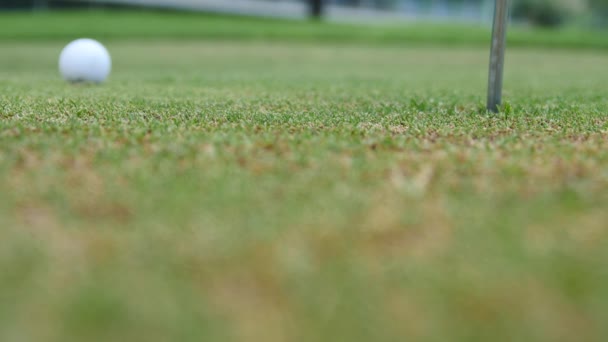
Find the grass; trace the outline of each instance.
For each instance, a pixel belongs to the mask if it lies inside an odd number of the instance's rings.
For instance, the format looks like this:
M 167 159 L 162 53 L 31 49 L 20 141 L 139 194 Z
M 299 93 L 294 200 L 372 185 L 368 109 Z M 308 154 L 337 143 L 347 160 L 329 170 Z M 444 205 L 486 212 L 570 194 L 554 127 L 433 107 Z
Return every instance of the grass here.
M 197 40 L 110 40 L 115 68 L 111 80 L 102 86 L 71 86 L 58 79 L 55 62 L 63 43 L 51 41 L 2 41 L 0 47 L 0 340 L 71 341 L 141 340 L 170 341 L 231 340 L 478 341 L 604 341 L 608 336 L 608 272 L 608 102 L 605 98 L 608 58 L 601 52 L 511 48 L 508 56 L 505 109 L 499 116 L 483 113 L 487 48 L 368 46 L 276 42 Z
M 271 19 L 251 18 L 217 15 L 151 11 L 107 11 L 91 10 L 87 11 L 29 13 L 25 12 L 0 13 L 0 41 L 16 41 L 31 40 L 35 41 L 56 40 L 63 41 L 85 36 L 106 40 L 122 40 L 137 39 L 156 40 L 160 38 L 186 40 L 198 39 L 213 40 L 318 42 L 348 44 L 394 45 L 399 46 L 424 45 L 488 46 L 490 26 L 451 23 L 435 24 L 416 22 L 404 24 L 392 23 L 377 25 L 362 25 L 316 22 L 305 22 Z M 531 29 L 515 25 L 509 33 L 509 45 L 522 47 L 608 49 L 608 39 L 605 31 L 574 28 L 565 28 L 558 31 Z

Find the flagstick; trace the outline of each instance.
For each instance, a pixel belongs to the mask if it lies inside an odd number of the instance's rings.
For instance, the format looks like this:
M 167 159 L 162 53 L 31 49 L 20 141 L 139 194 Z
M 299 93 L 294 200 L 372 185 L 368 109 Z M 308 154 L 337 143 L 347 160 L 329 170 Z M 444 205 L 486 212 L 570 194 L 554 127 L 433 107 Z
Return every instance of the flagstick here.
M 508 14 L 509 0 L 496 0 L 492 38 L 489 77 L 488 90 L 487 109 L 492 112 L 498 112 L 501 104 L 502 98 L 503 77 L 506 43 L 506 35 L 509 15 Z

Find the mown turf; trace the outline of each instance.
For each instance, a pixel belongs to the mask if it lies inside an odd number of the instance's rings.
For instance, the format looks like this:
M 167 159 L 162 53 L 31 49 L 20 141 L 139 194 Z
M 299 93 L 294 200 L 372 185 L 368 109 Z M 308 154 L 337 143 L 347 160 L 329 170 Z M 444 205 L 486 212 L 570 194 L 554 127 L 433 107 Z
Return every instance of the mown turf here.
M 608 337 L 608 209 L 608 102 L 605 98 L 608 57 L 599 53 L 511 49 L 508 57 L 505 110 L 498 116 L 482 112 L 487 60 L 486 48 L 366 47 L 253 42 L 147 41 L 110 41 L 116 70 L 104 86 L 71 86 L 59 80 L 55 64 L 61 42 L 0 42 L 0 341 L 228 341 L 489 341 L 605 341 Z
M 161 38 L 177 40 L 190 40 L 194 39 L 213 40 L 316 42 L 339 44 L 349 44 L 360 43 L 376 45 L 391 45 L 404 46 L 419 45 L 488 46 L 491 24 L 428 23 L 415 21 L 400 23 L 378 23 L 371 25 L 364 25 L 241 17 L 192 13 L 149 11 L 109 11 L 91 10 L 87 11 L 57 12 L 10 12 L 0 13 L 0 41 L 47 40 L 63 41 L 85 36 L 106 40 L 121 40 L 138 39 L 155 40 Z M 604 50 L 608 49 L 608 36 L 605 31 L 568 27 L 557 31 L 533 29 L 516 25 L 510 28 L 508 40 L 510 46 L 557 48 L 580 48 Z

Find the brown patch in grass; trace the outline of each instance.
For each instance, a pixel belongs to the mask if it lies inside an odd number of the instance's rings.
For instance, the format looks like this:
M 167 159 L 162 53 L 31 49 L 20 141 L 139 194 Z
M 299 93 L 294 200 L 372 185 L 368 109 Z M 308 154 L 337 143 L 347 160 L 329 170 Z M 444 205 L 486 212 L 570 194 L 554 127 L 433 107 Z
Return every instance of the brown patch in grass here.
M 49 206 L 45 204 L 32 202 L 19 205 L 17 211 L 14 234 L 27 234 L 35 242 L 40 245 L 43 252 L 48 255 L 51 264 L 57 267 L 54 275 L 59 278 L 63 278 L 67 277 L 66 272 L 71 273 L 71 271 L 79 269 L 83 266 L 83 248 L 81 236 L 78 232 L 71 231 L 60 221 L 57 213 Z
M 210 281 L 205 287 L 210 294 L 211 301 L 234 327 L 237 339 L 245 341 L 287 341 L 293 339 L 289 332 L 291 321 L 289 307 L 287 302 L 288 296 L 284 291 L 284 287 L 279 276 L 277 265 L 278 257 L 275 244 L 260 243 L 254 245 L 243 255 L 239 258 L 242 262 L 235 263 L 230 262 L 224 265 L 215 265 L 220 268 L 212 273 Z
M 449 247 L 452 237 L 452 225 L 443 205 L 439 199 L 433 198 L 422 199 L 421 202 L 408 201 L 398 197 L 385 194 L 366 212 L 362 222 L 360 235 L 358 237 L 358 247 L 366 251 L 372 258 L 386 256 L 393 258 L 412 257 L 418 259 L 426 259 L 441 254 Z M 408 214 L 416 217 L 407 217 Z
M 396 126 L 391 126 L 388 128 L 391 133 L 395 135 L 399 135 L 407 133 L 409 129 L 409 127 L 404 125 L 394 125 Z
M 530 225 L 525 232 L 525 240 L 528 250 L 536 254 L 544 255 L 563 247 L 565 243 L 569 245 L 575 245 L 582 249 L 590 251 L 596 248 L 602 248 L 605 242 L 608 238 L 608 228 L 606 224 L 608 220 L 608 215 L 605 210 L 594 208 L 584 212 L 581 212 L 574 216 L 556 213 L 549 221 L 545 221 L 541 224 Z
M 391 328 L 401 336 L 410 339 L 422 339 L 432 335 L 434 330 L 433 324 L 425 307 L 417 300 L 415 295 L 400 287 L 399 291 L 387 291 L 385 299 L 385 306 L 388 320 L 390 320 Z
M 17 219 L 20 224 L 35 230 L 44 229 L 56 229 L 60 226 L 56 215 L 50 207 L 40 204 L 22 204 L 17 207 Z
M 126 224 L 130 221 L 133 216 L 133 213 L 130 207 L 116 202 L 97 200 L 86 203 L 76 203 L 74 209 L 79 216 L 87 220 L 102 221 L 111 221 Z
M 529 331 L 552 341 L 596 340 L 595 334 L 597 327 L 587 314 L 559 293 L 531 278 L 524 278 L 513 282 L 509 282 L 467 290 L 461 293 L 455 293 L 450 299 L 461 314 L 457 319 L 468 324 L 478 324 L 488 328 L 495 327 L 503 328 L 505 323 L 510 322 L 513 326 L 526 323 L 529 327 Z

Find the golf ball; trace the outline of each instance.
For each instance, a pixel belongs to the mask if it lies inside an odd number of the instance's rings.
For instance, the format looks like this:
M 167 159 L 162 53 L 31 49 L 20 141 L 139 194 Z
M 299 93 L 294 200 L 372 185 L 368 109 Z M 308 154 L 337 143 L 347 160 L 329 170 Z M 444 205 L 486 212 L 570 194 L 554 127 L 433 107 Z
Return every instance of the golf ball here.
M 107 79 L 111 70 L 111 58 L 106 48 L 100 43 L 92 39 L 79 39 L 70 43 L 62 50 L 59 61 L 59 67 L 62 77 L 69 82 L 83 82 L 100 83 Z

